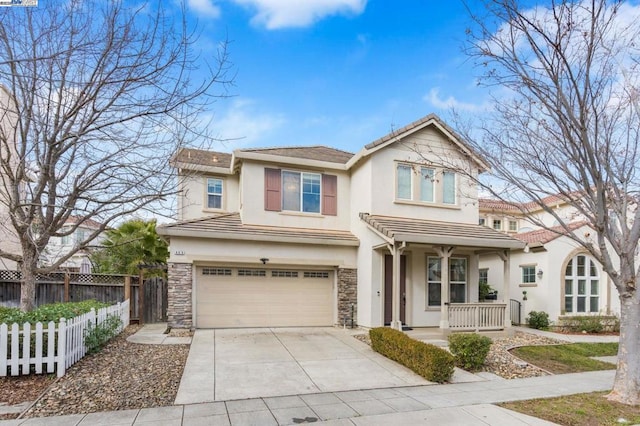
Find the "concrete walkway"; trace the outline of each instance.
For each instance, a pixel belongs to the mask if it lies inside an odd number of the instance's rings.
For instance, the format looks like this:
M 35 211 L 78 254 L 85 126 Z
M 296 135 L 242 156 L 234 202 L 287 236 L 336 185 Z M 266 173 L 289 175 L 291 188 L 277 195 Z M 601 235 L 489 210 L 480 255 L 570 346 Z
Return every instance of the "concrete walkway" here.
M 167 329 L 167 323 L 155 323 L 151 324 L 146 324 L 137 332 L 127 338 L 127 341 L 140 344 L 190 344 L 192 340 L 192 337 L 180 336 L 172 336 L 166 333 Z
M 437 385 L 415 386 L 368 390 L 308 394 L 162 407 L 23 420 L 12 420 L 0 422 L 0 426 L 19 425 L 31 426 L 38 425 L 151 425 L 227 425 L 236 426 L 259 425 L 288 425 L 319 421 L 327 425 L 352 425 L 363 426 L 412 424 L 488 425 L 499 426 L 522 425 L 548 425 L 552 423 L 510 411 L 490 404 L 501 402 L 567 395 L 578 393 L 609 390 L 613 384 L 614 370 L 601 371 L 520 379 Z

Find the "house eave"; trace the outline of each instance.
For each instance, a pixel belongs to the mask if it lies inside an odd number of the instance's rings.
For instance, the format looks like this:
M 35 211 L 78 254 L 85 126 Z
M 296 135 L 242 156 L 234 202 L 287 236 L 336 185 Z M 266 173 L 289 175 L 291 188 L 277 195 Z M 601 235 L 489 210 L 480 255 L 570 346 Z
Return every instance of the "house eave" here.
M 325 169 L 345 171 L 348 169 L 346 164 L 302 158 L 268 154 L 262 153 L 248 152 L 237 150 L 233 152 L 234 162 L 243 159 L 270 163 L 290 165 L 315 168 L 320 169 Z
M 157 233 L 167 236 L 193 238 L 202 238 L 226 240 L 255 241 L 260 241 L 280 243 L 306 244 L 317 245 L 344 246 L 350 246 L 355 247 L 359 246 L 359 240 L 329 238 L 306 237 L 292 236 L 275 236 L 255 234 L 242 234 L 230 232 L 210 232 L 199 230 L 190 230 L 166 228 L 159 228 Z
M 193 171 L 198 172 L 202 172 L 214 174 L 225 175 L 233 175 L 234 173 L 230 168 L 226 168 L 210 166 L 198 164 L 183 162 L 179 162 L 177 161 L 171 164 L 176 168 L 181 171 L 181 174 L 184 174 L 183 170 Z

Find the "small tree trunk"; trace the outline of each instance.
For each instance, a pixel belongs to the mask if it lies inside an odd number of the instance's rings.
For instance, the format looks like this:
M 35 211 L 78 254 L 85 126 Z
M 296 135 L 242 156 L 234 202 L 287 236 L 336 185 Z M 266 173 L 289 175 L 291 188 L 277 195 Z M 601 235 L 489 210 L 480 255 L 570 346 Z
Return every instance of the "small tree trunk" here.
M 638 292 L 634 290 L 631 297 L 621 297 L 621 308 L 620 333 L 617 370 L 612 390 L 607 396 L 608 400 L 630 405 L 640 405 L 640 304 L 638 298 Z
M 21 267 L 22 278 L 21 287 L 21 294 L 20 309 L 25 312 L 31 311 L 35 308 L 36 286 L 36 276 L 34 272 L 36 270 L 38 258 L 35 250 L 23 249 L 23 261 Z

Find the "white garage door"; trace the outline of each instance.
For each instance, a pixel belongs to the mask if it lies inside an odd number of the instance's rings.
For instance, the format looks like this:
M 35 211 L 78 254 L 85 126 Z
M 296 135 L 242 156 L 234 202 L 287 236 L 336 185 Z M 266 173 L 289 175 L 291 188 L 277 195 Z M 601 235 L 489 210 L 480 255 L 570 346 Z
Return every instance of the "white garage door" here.
M 316 326 L 330 326 L 333 322 L 333 271 L 266 269 L 222 267 L 198 267 L 196 282 L 196 324 L 197 328 Z

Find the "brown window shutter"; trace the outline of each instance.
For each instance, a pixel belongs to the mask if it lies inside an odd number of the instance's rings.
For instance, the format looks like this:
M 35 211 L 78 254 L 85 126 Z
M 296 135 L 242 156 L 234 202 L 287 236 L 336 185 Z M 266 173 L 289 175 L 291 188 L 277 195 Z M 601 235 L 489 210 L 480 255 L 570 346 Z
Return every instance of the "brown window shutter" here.
M 337 176 L 333 175 L 326 175 L 322 174 L 322 215 L 337 215 Z
M 265 210 L 270 211 L 281 211 L 281 171 L 278 169 L 265 168 Z

